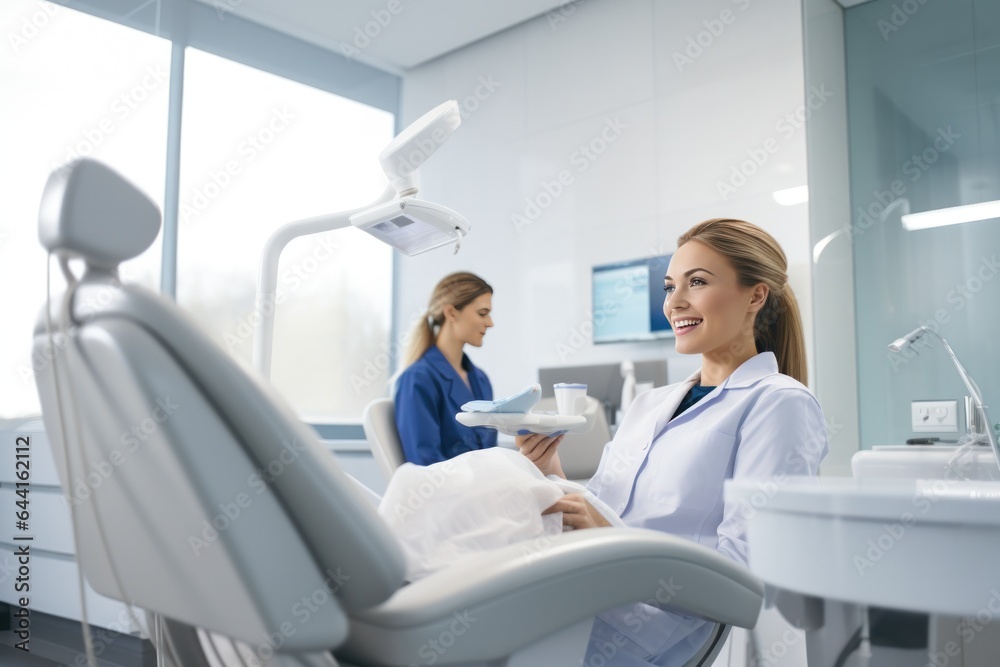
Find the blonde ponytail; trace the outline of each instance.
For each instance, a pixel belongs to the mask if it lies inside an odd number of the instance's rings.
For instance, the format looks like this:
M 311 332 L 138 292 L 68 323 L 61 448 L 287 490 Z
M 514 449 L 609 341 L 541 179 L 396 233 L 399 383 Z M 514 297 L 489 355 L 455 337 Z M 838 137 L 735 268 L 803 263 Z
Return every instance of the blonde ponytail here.
M 804 385 L 809 383 L 801 319 L 797 301 L 790 286 L 785 284 L 778 294 L 771 293 L 755 322 L 754 336 L 758 352 L 771 351 L 775 354 L 780 372 L 794 378 Z
M 403 368 L 407 367 L 419 359 L 435 342 L 436 335 L 430 314 L 426 313 L 424 317 L 416 323 L 411 331 L 404 358 L 403 364 Z

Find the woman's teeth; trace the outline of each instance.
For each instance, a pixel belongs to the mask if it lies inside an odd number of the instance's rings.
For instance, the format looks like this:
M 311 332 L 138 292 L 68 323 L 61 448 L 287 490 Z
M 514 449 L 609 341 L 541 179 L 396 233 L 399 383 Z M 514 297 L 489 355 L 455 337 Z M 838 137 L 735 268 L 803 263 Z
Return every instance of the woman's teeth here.
M 679 320 L 674 323 L 674 327 L 676 330 L 687 329 L 699 324 L 703 321 L 699 319 L 682 319 L 684 320 Z

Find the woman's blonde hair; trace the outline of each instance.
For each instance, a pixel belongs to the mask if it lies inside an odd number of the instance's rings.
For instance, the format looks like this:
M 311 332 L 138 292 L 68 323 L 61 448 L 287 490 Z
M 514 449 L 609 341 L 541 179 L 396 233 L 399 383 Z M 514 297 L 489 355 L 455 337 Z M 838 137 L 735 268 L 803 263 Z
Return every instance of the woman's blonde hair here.
M 754 337 L 757 352 L 772 351 L 776 356 L 780 372 L 806 384 L 808 379 L 802 323 L 796 298 L 787 282 L 787 259 L 781 247 L 771 235 L 756 225 L 741 220 L 717 218 L 705 221 L 694 226 L 678 238 L 678 247 L 692 240 L 697 240 L 725 257 L 736 271 L 740 284 L 748 288 L 763 282 L 770 290 L 762 309 L 758 312 L 754 322 Z
M 449 304 L 459 311 L 483 294 L 493 294 L 493 288 L 481 278 L 469 272 L 457 272 L 444 277 L 436 286 L 432 294 L 428 309 L 412 330 L 404 359 L 403 368 L 407 367 L 421 358 L 425 352 L 433 346 L 444 322 L 444 310 Z

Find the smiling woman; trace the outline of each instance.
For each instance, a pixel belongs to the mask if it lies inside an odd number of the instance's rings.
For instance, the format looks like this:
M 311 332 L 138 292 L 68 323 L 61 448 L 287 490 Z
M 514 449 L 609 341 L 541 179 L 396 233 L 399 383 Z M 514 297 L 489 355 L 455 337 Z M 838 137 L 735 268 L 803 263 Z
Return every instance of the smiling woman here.
M 677 336 L 676 349 L 683 354 L 703 354 L 703 378 L 719 380 L 718 375 L 762 352 L 773 351 L 779 362 L 779 370 L 804 384 L 808 383 L 803 334 L 797 301 L 787 281 L 787 262 L 784 252 L 774 239 L 761 228 L 740 220 L 714 219 L 694 226 L 678 239 L 678 250 L 672 258 L 664 283 L 667 298 L 664 303 L 664 313 L 671 322 Z
M 723 498 L 725 480 L 751 479 L 773 484 L 793 475 L 814 475 L 829 446 L 823 412 L 805 383 L 803 334 L 795 298 L 787 284 L 785 255 L 778 243 L 764 229 L 740 220 L 716 219 L 697 224 L 681 236 L 666 272 L 664 311 L 675 331 L 677 352 L 702 355 L 702 368 L 682 382 L 644 392 L 635 398 L 586 488 L 618 514 L 627 526 L 658 530 L 703 544 L 745 566 L 749 558 L 746 528 L 750 508 Z M 636 604 L 601 613 L 594 623 L 586 661 L 615 653 L 629 655 L 613 665 L 683 665 L 706 641 L 712 626 L 702 619 L 666 612 L 655 606 Z M 517 437 L 518 448 L 545 474 L 564 476 L 557 451 L 561 440 L 541 435 Z M 582 495 L 568 494 L 547 511 L 563 513 L 563 524 L 580 530 L 607 524 Z

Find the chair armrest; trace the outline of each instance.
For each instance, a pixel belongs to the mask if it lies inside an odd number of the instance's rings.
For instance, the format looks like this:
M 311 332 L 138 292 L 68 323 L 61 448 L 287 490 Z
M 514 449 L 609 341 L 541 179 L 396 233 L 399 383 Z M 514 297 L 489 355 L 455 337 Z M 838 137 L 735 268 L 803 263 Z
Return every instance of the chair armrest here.
M 753 627 L 763 600 L 763 584 L 748 570 L 705 546 L 655 531 L 629 528 L 601 528 L 572 532 L 517 545 L 469 559 L 400 589 L 385 603 L 352 615 L 349 638 L 336 654 L 366 663 L 418 665 L 423 651 L 430 655 L 432 640 L 450 635 L 453 644 L 443 654 L 433 652 L 439 664 L 498 659 L 583 619 L 626 603 L 641 602 L 741 627 Z

